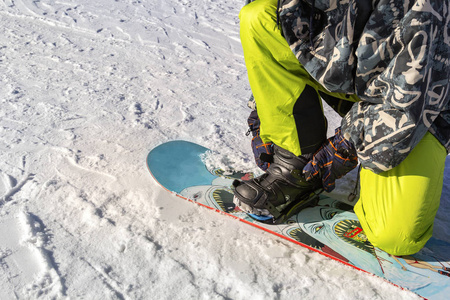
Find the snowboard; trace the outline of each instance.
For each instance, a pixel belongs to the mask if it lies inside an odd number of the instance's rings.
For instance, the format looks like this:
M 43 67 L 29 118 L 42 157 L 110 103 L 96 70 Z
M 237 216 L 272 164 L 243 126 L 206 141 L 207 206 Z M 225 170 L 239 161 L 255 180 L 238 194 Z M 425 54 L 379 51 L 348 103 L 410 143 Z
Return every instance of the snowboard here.
M 233 202 L 232 183 L 234 179 L 249 179 L 253 177 L 253 173 L 233 172 L 229 174 L 218 168 L 207 166 L 204 159 L 209 150 L 203 146 L 186 141 L 178 140 L 164 143 L 151 150 L 147 157 L 147 166 L 154 179 L 166 190 L 182 198 L 211 209 L 270 233 L 359 270 L 378 276 L 401 288 L 409 290 L 425 298 L 432 299 L 448 299 L 450 292 L 450 243 L 432 238 L 420 252 L 411 256 L 395 257 L 371 245 L 364 233 L 356 216 L 352 210 L 352 206 L 334 199 L 328 195 L 322 194 L 316 206 L 306 208 L 283 223 L 275 225 L 258 222 L 242 211 Z

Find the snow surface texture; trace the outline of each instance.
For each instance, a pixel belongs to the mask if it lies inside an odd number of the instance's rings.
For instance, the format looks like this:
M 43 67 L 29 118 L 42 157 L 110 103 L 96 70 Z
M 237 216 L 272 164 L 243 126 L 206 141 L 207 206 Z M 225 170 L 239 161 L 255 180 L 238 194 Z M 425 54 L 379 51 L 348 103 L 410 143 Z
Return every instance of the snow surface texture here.
M 238 12 L 244 1 L 238 0 L 68 1 L 44 0 L 40 1 L 4 0 L 0 2 L 0 102 L 0 299 L 356 299 L 415 299 L 415 295 L 397 288 L 378 278 L 363 273 L 271 235 L 170 195 L 153 181 L 145 166 L 145 158 L 150 149 L 167 140 L 184 139 L 199 143 L 214 150 L 219 164 L 247 170 L 255 170 L 248 139 L 245 135 L 247 114 L 246 101 L 250 94 L 239 36 Z M 445 190 L 436 228 L 436 236 L 449 240 L 449 168 L 447 164 Z M 356 176 L 354 171 L 340 182 L 342 196 L 352 190 Z M 337 116 L 329 114 L 331 132 L 339 121 Z

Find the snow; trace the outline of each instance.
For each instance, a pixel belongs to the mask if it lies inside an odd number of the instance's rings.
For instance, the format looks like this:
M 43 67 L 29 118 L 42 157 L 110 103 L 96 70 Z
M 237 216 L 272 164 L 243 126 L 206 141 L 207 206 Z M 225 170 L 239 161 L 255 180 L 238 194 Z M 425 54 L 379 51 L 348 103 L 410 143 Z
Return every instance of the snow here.
M 247 100 L 250 94 L 240 42 L 238 12 L 244 0 L 189 0 L 43 1 L 3 0 L 0 4 L 0 96 L 0 299 L 354 299 L 417 299 L 416 295 L 276 237 L 170 195 L 153 181 L 145 166 L 145 157 L 150 149 L 168 140 L 183 139 L 199 143 L 214 150 L 224 165 L 255 171 L 246 130 Z M 435 235 L 450 242 L 448 214 L 450 210 L 449 163 L 447 158 L 444 192 L 436 224 Z M 342 195 L 352 189 L 355 171 L 340 183 Z M 332 125 L 338 123 L 338 118 L 330 113 L 329 120 Z

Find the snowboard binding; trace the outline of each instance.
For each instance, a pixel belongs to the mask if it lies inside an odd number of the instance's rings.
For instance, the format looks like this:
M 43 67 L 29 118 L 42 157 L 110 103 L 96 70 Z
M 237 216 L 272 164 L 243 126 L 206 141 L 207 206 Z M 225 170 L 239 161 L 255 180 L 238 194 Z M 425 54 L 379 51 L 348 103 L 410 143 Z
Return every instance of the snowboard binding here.
M 304 209 L 308 207 L 312 207 L 317 205 L 320 198 L 319 197 L 320 193 L 324 190 L 319 190 L 314 192 L 309 195 L 305 195 L 302 199 L 292 203 L 292 205 L 286 208 L 286 209 L 275 216 L 270 214 L 268 215 L 261 214 L 261 210 L 256 210 L 250 207 L 245 208 L 245 203 L 244 205 L 241 201 L 241 205 L 238 204 L 239 200 L 234 196 L 233 203 L 238 206 L 251 218 L 261 223 L 273 225 L 285 223 L 287 220 Z
M 238 206 L 252 218 L 261 222 L 269 224 L 277 224 L 282 223 L 298 212 L 306 207 L 314 205 L 318 202 L 319 195 L 323 190 L 322 184 L 320 179 L 313 179 L 307 182 L 302 173 L 303 168 L 309 161 L 312 155 L 307 155 L 297 156 L 290 152 L 280 147 L 274 145 L 274 150 L 273 161 L 270 165 L 266 173 L 256 178 L 244 181 L 236 180 L 233 182 L 234 190 L 234 203 Z

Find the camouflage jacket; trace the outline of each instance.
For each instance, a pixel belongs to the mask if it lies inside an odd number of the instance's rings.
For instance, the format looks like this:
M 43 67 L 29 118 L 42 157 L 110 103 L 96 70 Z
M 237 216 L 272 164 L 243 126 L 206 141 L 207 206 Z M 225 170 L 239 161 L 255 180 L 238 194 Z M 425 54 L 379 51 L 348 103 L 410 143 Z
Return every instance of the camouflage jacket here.
M 450 5 L 448 0 L 310 0 L 281 0 L 279 6 L 279 15 L 284 36 L 297 58 L 311 75 L 328 91 L 357 95 L 361 101 L 353 105 L 342 121 L 342 129 L 346 138 L 350 139 L 356 147 L 361 164 L 377 173 L 393 168 L 401 162 L 423 137 L 427 131 L 431 132 L 444 146 L 449 152 L 450 142 L 449 64 L 450 60 Z

